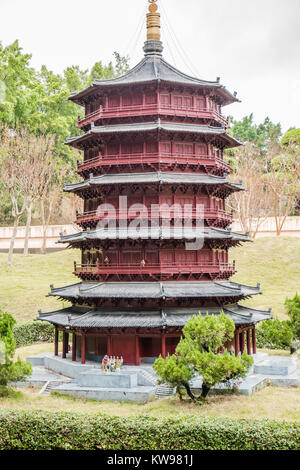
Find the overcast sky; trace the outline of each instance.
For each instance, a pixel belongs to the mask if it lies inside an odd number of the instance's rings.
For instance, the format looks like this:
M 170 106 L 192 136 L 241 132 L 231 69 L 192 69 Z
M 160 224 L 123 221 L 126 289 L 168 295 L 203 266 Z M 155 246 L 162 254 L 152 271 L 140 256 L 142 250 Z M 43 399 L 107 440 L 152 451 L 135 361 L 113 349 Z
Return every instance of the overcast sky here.
M 162 19 L 162 35 L 165 48 L 164 55 L 165 59 L 185 72 L 209 80 L 221 76 L 221 82 L 231 91 L 237 91 L 242 103 L 232 105 L 224 109 L 224 114 L 231 114 L 237 119 L 253 111 L 256 122 L 261 122 L 267 115 L 275 122 L 282 122 L 284 131 L 293 126 L 300 127 L 300 0 L 158 0 Z M 82 68 L 90 68 L 97 60 L 110 61 L 114 50 L 130 56 L 130 65 L 134 66 L 143 56 L 142 48 L 145 37 L 145 24 L 144 19 L 148 4 L 146 0 L 0 0 L 0 39 L 5 46 L 18 39 L 25 52 L 32 53 L 32 65 L 37 68 L 44 64 L 53 71 L 60 72 L 68 65 L 78 65 Z

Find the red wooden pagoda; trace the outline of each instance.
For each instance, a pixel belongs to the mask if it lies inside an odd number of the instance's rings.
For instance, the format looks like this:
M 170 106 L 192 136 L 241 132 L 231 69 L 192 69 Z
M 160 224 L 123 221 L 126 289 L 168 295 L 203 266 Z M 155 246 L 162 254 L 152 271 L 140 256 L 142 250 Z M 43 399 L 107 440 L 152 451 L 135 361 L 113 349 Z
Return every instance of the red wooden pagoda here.
M 84 201 L 83 213 L 77 214 L 77 223 L 83 230 L 74 235 L 62 236 L 60 241 L 81 250 L 81 264 L 74 264 L 74 273 L 81 279 L 78 284 L 54 289 L 52 285 L 50 295 L 72 302 L 72 306 L 59 311 L 41 314 L 38 318 L 55 324 L 55 354 L 58 355 L 58 330 L 63 331 L 62 357 L 66 357 L 70 333 L 72 333 L 72 360 L 100 360 L 104 354 L 122 356 L 126 364 L 136 364 L 173 353 L 180 338 L 183 327 L 191 316 L 200 313 L 219 314 L 222 310 L 232 318 L 236 326 L 234 342 L 228 348 L 234 347 L 236 355 L 247 347 L 248 353 L 256 353 L 255 336 L 255 323 L 270 317 L 270 312 L 262 312 L 238 305 L 238 301 L 260 293 L 260 286 L 250 287 L 230 281 L 230 276 L 236 272 L 234 263 L 229 262 L 228 249 L 244 241 L 249 241 L 248 237 L 231 231 L 232 214 L 226 210 L 225 200 L 232 192 L 242 190 L 241 185 L 230 182 L 227 178 L 230 168 L 223 158 L 224 149 L 241 145 L 225 131 L 229 125 L 221 112 L 221 108 L 238 100 L 219 81 L 211 82 L 190 77 L 171 66 L 162 57 L 163 48 L 160 38 L 160 18 L 155 0 L 151 0 L 147 17 L 147 40 L 144 46 L 145 56 L 139 64 L 122 77 L 103 81 L 97 80 L 85 90 L 70 97 L 73 102 L 85 107 L 85 117 L 77 123 L 83 134 L 68 140 L 67 144 L 83 151 L 84 159 L 77 171 L 82 178 L 80 182 L 66 185 L 65 190 L 79 195 Z M 197 207 L 201 207 L 203 227 L 196 227 Z M 184 230 L 180 230 L 180 224 L 185 217 L 185 207 L 189 208 L 188 222 Z M 186 245 L 198 235 L 203 242 L 201 247 Z

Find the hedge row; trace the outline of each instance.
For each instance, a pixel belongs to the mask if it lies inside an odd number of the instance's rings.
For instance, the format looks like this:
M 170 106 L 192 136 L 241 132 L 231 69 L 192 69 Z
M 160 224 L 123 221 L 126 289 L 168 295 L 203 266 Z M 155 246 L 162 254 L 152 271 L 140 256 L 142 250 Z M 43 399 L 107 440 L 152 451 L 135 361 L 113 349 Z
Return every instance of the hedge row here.
M 293 338 L 293 331 L 290 325 L 290 321 L 281 321 L 277 319 L 263 321 L 259 324 L 256 329 L 256 340 L 258 348 L 277 349 L 290 349 Z
M 32 321 L 26 323 L 15 326 L 13 330 L 14 336 L 16 343 L 17 348 L 25 346 L 28 346 L 37 342 L 54 342 L 54 328 L 52 324 L 46 322 L 38 321 Z
M 66 413 L 55 413 L 36 411 L 10 411 L 0 411 L 0 450 L 22 449 L 27 450 L 51 450 L 56 449 L 89 450 L 202 450 L 295 450 L 300 448 L 300 423 L 279 422 L 267 420 L 260 421 L 223 419 L 217 418 L 197 418 L 190 416 L 179 419 L 159 419 L 146 416 L 131 418 L 112 417 L 103 414 L 91 415 L 85 415 Z

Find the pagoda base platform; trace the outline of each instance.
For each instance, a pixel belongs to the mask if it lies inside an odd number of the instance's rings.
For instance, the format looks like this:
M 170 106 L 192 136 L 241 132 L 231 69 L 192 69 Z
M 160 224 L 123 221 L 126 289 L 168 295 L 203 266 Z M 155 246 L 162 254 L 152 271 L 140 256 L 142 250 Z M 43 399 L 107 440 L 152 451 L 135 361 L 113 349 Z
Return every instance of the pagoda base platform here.
M 102 401 L 114 401 L 121 402 L 125 401 L 141 403 L 145 403 L 151 400 L 151 399 L 155 394 L 155 387 L 151 387 L 141 386 L 133 388 L 125 388 L 119 387 L 110 388 L 90 387 L 82 386 L 73 382 L 72 383 L 64 384 L 57 386 L 54 390 L 63 394 L 72 395 L 78 397 Z
M 43 387 L 48 381 L 54 385 L 50 389 L 65 394 L 102 401 L 126 401 L 144 403 L 154 398 L 157 390 L 157 378 L 150 364 L 144 364 L 140 366 L 124 366 L 119 373 L 102 372 L 99 363 L 89 361 L 84 365 L 72 362 L 69 354 L 65 360 L 50 353 L 45 353 L 40 355 L 27 358 L 33 365 L 33 374 L 23 383 L 18 383 L 17 386 L 32 386 Z M 269 384 L 282 387 L 300 386 L 300 368 L 296 366 L 295 357 L 268 356 L 267 354 L 259 352 L 253 356 L 254 363 L 245 379 L 236 383 L 237 389 L 236 394 L 251 395 Z M 211 395 L 226 394 L 231 392 L 233 384 L 220 384 L 211 389 Z M 202 386 L 202 379 L 200 375 L 199 378 L 194 379 L 190 385 L 199 394 Z M 42 388 L 40 393 L 44 393 Z

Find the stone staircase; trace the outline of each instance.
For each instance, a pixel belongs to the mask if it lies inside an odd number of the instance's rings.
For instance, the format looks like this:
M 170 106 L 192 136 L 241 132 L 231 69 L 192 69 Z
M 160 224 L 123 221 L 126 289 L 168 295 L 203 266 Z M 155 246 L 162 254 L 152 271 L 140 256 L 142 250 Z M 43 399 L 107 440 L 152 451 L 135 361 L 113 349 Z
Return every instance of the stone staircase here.
M 155 391 L 155 398 L 160 399 L 167 398 L 167 397 L 175 395 L 176 391 L 176 387 L 174 388 L 166 384 L 160 384 L 162 385 L 157 385 Z
M 67 383 L 71 382 L 69 381 L 64 381 L 60 380 L 54 381 L 56 380 L 49 380 L 51 381 L 47 381 L 39 392 L 39 395 L 46 394 L 50 394 L 52 390 L 56 389 L 58 386 Z
M 149 370 L 145 368 L 140 367 L 139 370 L 139 371 L 147 381 L 149 381 L 151 385 L 156 386 L 157 384 L 157 378 L 155 374 L 154 376 L 154 373 L 149 372 Z M 152 369 L 151 370 L 152 372 Z

